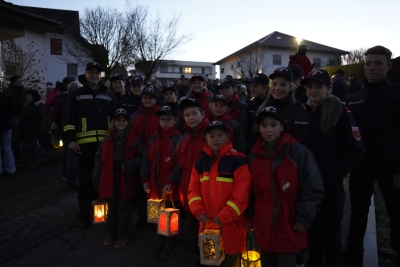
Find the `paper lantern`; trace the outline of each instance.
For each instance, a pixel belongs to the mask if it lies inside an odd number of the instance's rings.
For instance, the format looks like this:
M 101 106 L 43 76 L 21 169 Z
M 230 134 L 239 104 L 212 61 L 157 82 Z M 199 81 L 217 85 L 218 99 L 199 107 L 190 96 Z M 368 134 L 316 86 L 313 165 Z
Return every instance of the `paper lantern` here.
M 248 250 L 242 254 L 241 265 L 243 267 L 261 267 L 261 260 L 260 253 L 254 250 Z
M 108 210 L 108 206 L 106 201 L 104 200 L 94 200 L 93 202 L 92 200 L 93 212 L 93 223 L 96 224 L 101 223 L 105 223 L 107 220 Z
M 147 222 L 153 223 L 157 223 L 158 222 L 159 210 L 165 201 L 162 199 L 148 199 L 147 202 Z
M 200 233 L 199 236 L 200 260 L 202 264 L 208 265 L 219 266 L 225 258 L 225 253 L 221 233 L 220 235 L 220 230 L 215 230 L 207 229 Z
M 180 211 L 179 209 L 171 208 L 167 208 L 165 209 L 161 209 L 159 210 L 158 223 L 158 229 L 157 233 L 166 236 L 171 236 L 179 234 L 179 221 Z

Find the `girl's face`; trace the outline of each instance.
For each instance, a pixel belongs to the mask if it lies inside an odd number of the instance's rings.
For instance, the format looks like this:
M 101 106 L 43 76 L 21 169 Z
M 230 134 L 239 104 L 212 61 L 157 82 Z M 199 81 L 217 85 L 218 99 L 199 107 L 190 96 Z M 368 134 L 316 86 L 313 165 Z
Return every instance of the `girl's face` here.
M 332 87 L 321 83 L 317 81 L 310 81 L 305 85 L 306 91 L 306 93 L 311 102 L 311 104 L 315 107 L 319 106 L 324 100 L 330 92 Z
M 268 144 L 272 144 L 276 142 L 280 139 L 281 132 L 282 132 L 284 128 L 282 124 L 278 119 L 273 116 L 267 116 L 262 119 L 259 126 L 259 130 L 264 140 L 268 142 Z
M 222 101 L 214 101 L 216 102 L 212 102 L 210 106 L 210 111 L 212 115 L 216 118 L 221 118 L 227 111 L 227 105 Z
M 149 94 L 143 94 L 141 101 L 141 103 L 142 103 L 144 107 L 149 108 L 153 107 L 154 106 L 156 102 L 156 98 L 153 96 Z
M 177 120 L 177 119 L 173 117 L 170 115 L 164 114 L 166 115 L 163 115 L 159 116 L 160 125 L 162 129 L 167 129 L 172 128 L 175 124 Z
M 27 93 L 26 96 L 26 101 L 29 102 L 33 102 L 33 96 L 31 94 Z
M 219 154 L 219 152 L 221 148 L 222 145 L 226 144 L 229 140 L 229 135 L 227 132 L 220 128 L 215 128 L 209 130 L 206 135 L 206 141 L 207 143 L 211 148 L 213 150 L 214 154 Z
M 225 96 L 225 98 L 229 101 L 231 100 L 235 92 L 235 89 L 233 87 L 229 86 L 222 86 L 220 89 L 220 93 Z
M 191 88 L 195 93 L 199 93 L 203 92 L 204 88 L 204 82 L 198 79 L 194 79 L 191 83 Z
M 128 124 L 128 123 L 127 119 L 123 116 L 120 116 L 115 119 L 114 120 L 114 125 L 117 131 L 119 132 L 123 132 L 126 128 Z
M 125 91 L 124 84 L 125 83 L 121 80 L 116 80 L 114 81 L 113 81 L 112 85 L 115 91 L 118 93 Z
M 177 97 L 174 91 L 168 90 L 164 92 L 164 102 L 167 103 L 173 103 L 177 102 Z
M 283 99 L 287 97 L 289 93 L 289 92 L 293 90 L 291 87 L 290 83 L 288 80 L 281 76 L 276 76 L 272 81 L 270 92 L 271 96 L 275 99 Z
M 195 129 L 200 125 L 205 116 L 204 113 L 204 111 L 199 111 L 201 110 L 197 107 L 187 107 L 183 112 L 184 118 L 186 123 L 190 128 Z

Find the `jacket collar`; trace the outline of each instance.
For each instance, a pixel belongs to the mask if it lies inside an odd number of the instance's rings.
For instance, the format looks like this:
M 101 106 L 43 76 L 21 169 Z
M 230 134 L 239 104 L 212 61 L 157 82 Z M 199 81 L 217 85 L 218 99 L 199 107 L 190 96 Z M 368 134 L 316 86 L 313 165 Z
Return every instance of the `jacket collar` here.
M 231 149 L 233 149 L 232 143 L 231 142 L 227 142 L 229 143 L 222 145 L 219 154 L 218 153 L 217 158 L 221 158 L 220 157 L 225 155 L 228 154 Z M 205 145 L 202 150 L 205 154 L 209 156 L 213 156 L 213 152 L 210 146 L 209 145 Z
M 296 141 L 291 135 L 284 132 L 283 132 L 279 141 L 276 149 L 274 155 L 278 154 L 281 151 L 285 144 L 292 144 L 297 143 L 297 139 Z M 256 142 L 251 151 L 252 154 L 261 155 L 267 155 L 267 153 L 263 147 L 264 141 L 264 140 L 261 135 Z
M 184 127 L 187 132 L 187 133 L 191 134 L 204 133 L 205 129 L 209 123 L 209 120 L 206 118 L 204 118 L 197 128 L 194 130 L 185 124 L 185 126 Z

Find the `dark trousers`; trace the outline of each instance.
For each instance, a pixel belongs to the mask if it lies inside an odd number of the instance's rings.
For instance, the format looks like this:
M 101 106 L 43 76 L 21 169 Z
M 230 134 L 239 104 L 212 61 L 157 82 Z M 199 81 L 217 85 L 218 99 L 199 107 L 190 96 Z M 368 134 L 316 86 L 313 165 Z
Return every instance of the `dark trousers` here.
M 315 218 L 311 226 L 308 231 L 308 241 L 309 257 L 307 263 L 307 267 L 339 267 L 343 266 L 343 251 L 341 239 L 341 223 L 343 216 L 343 209 L 345 201 L 345 195 L 343 187 L 333 190 L 325 190 L 325 195 L 319 207 Z
M 186 211 L 186 218 L 188 225 L 188 235 L 189 245 L 188 249 L 194 254 L 196 255 L 200 255 L 198 244 L 199 226 L 199 222 L 190 211 Z
M 66 175 L 66 183 L 68 188 L 74 188 L 76 185 L 77 179 L 78 159 L 78 153 L 74 151 L 69 150 L 67 154 L 67 158 Z
M 167 246 L 171 248 L 175 248 L 177 246 L 178 236 L 179 235 L 170 236 L 166 236 L 158 234 L 157 233 L 156 239 L 157 243 L 157 247 L 162 247 Z M 174 208 L 179 209 L 179 202 L 175 200 L 173 204 L 171 201 L 166 201 L 165 204 L 165 208 L 171 208 L 176 207 Z
M 15 160 L 16 162 L 21 163 L 22 161 L 21 150 L 20 146 L 23 141 L 28 141 L 30 146 L 31 152 L 31 164 L 36 164 L 38 159 L 38 154 L 39 149 L 38 144 L 38 140 L 37 136 L 18 136 L 13 144 L 13 149 Z
M 363 255 L 363 241 L 366 230 L 368 217 L 369 208 L 371 203 L 371 197 L 374 191 L 374 184 L 376 178 L 384 199 L 386 209 L 390 219 L 390 240 L 392 248 L 397 252 L 398 257 L 400 257 L 400 189 L 395 190 L 393 184 L 393 178 L 394 171 L 383 168 L 374 167 L 371 163 L 365 160 L 350 173 L 349 185 L 351 208 L 350 227 L 348 237 L 347 249 L 353 253 L 359 255 Z
M 85 145 L 80 145 L 81 151 L 78 157 L 78 163 L 80 172 L 79 174 L 78 197 L 79 208 L 79 212 L 78 216 L 81 221 L 88 221 L 92 205 L 91 201 L 97 198 L 97 192 L 94 188 L 92 181 L 92 175 L 94 167 L 95 161 L 95 155 L 97 151 L 97 144 L 89 144 Z
M 113 191 L 113 197 L 106 200 L 108 204 L 109 211 L 105 228 L 106 235 L 111 235 L 116 236 L 124 239 L 129 237 L 131 229 L 132 213 L 132 200 L 124 200 L 123 196 L 120 189 L 120 174 L 119 170 L 114 172 Z
M 143 185 L 141 183 L 141 179 L 136 179 L 136 201 L 135 201 L 137 209 L 138 217 L 138 221 L 147 222 L 147 201 L 146 194 L 143 189 Z
M 222 262 L 220 266 L 223 267 L 240 267 L 241 265 L 241 253 L 238 253 L 234 254 L 226 254 L 225 257 L 224 261 Z
M 296 253 L 270 253 L 263 251 L 262 252 L 262 266 L 275 267 L 294 267 L 296 264 Z

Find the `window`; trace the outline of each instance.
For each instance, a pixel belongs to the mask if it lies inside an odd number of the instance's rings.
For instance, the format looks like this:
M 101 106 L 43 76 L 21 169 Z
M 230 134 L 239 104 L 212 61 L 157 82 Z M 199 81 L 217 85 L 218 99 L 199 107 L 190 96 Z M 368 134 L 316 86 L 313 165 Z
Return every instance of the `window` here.
M 168 67 L 164 66 L 161 66 L 160 68 L 160 72 L 163 73 L 167 73 L 168 71 Z
M 67 76 L 76 76 L 77 78 L 78 74 L 78 70 L 77 72 L 78 67 L 77 64 L 67 64 Z
M 315 68 L 320 68 L 321 66 L 321 58 L 313 58 L 314 69 Z
M 175 71 L 175 67 L 173 66 L 169 66 L 168 69 L 168 73 L 174 73 Z
M 281 60 L 281 55 L 273 55 L 273 65 L 282 65 Z
M 52 39 L 54 38 L 50 39 L 50 49 L 51 55 L 62 55 L 62 39 Z
M 220 70 L 221 74 L 224 73 L 224 68 L 221 68 Z
M 182 73 L 183 72 L 183 68 L 181 67 L 179 67 L 179 73 Z
M 192 73 L 192 68 L 190 67 L 185 67 L 184 72 L 185 73 L 189 74 Z
M 205 68 L 202 68 L 202 74 L 205 74 Z

